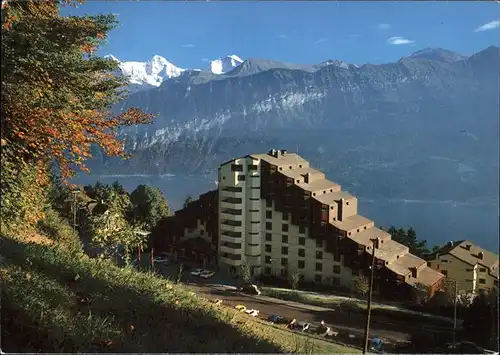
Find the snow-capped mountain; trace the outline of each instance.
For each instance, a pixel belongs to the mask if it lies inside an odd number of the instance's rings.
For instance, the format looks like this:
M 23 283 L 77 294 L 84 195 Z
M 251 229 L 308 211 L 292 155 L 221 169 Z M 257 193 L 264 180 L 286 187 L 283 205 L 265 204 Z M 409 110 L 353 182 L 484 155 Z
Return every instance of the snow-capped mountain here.
M 211 61 L 210 64 L 210 71 L 214 74 L 221 75 L 219 74 L 224 74 L 232 70 L 238 66 L 242 63 L 243 63 L 243 60 L 237 56 L 233 54 L 234 55 L 230 55 Z
M 119 62 L 119 69 L 122 75 L 128 78 L 131 84 L 135 84 L 141 88 L 159 87 L 164 80 L 172 78 L 179 77 L 185 70 L 174 65 L 164 58 L 158 55 L 154 55 L 151 60 L 144 62 L 138 62 L 132 61 L 126 62 L 122 62 L 117 58 L 112 55 L 108 55 L 104 57 Z

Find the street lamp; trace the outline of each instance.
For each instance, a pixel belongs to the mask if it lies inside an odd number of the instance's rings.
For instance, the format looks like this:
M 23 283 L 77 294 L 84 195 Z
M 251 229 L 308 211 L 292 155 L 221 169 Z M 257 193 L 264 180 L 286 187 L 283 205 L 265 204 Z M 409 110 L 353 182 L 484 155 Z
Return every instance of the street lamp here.
M 79 190 L 73 190 L 72 193 L 74 197 L 73 204 L 73 232 L 76 233 L 76 207 L 77 199 L 76 195 L 82 191 Z

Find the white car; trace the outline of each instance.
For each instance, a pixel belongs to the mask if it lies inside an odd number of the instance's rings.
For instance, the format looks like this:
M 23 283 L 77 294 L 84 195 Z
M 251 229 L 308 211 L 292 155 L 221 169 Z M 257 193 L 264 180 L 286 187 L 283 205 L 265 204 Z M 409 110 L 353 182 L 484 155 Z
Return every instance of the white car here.
M 168 263 L 168 258 L 164 257 L 155 257 L 153 260 L 154 263 Z
M 204 270 L 198 275 L 201 277 L 205 279 L 207 279 L 214 276 L 215 274 L 215 272 L 206 270 Z
M 249 310 L 245 310 L 245 313 L 251 316 L 256 317 L 259 315 L 259 310 L 251 309 L 247 309 Z
M 202 269 L 195 269 L 189 273 L 193 276 L 200 276 L 201 273 L 205 271 Z

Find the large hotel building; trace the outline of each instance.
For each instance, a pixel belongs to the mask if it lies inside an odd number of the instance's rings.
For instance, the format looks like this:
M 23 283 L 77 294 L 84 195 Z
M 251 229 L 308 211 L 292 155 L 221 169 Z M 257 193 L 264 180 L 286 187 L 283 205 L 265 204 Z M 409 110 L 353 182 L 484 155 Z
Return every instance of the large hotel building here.
M 223 163 L 219 168 L 218 189 L 202 195 L 167 220 L 160 238 L 155 243 L 156 247 L 189 257 L 193 256 L 216 262 L 223 272 L 236 273 L 244 261 L 249 265 L 254 276 L 269 275 L 286 278 L 292 273 L 297 273 L 302 281 L 345 287 L 351 287 L 353 276 L 368 275 L 372 259 L 373 247 L 376 261 L 376 268 L 374 284 L 377 291 L 388 296 L 403 296 L 414 288 L 426 288 L 430 296 L 441 287 L 444 275 L 428 266 L 426 261 L 409 253 L 409 248 L 392 240 L 389 234 L 375 226 L 373 221 L 357 214 L 358 203 L 357 198 L 341 190 L 339 185 L 325 178 L 325 174 L 311 167 L 309 163 L 298 155 L 281 150 L 272 150 L 265 154 L 249 155 Z

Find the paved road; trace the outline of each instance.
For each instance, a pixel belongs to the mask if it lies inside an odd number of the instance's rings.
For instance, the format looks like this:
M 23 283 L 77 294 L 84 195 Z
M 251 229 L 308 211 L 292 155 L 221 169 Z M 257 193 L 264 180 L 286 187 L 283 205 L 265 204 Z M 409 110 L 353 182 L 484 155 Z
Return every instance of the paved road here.
M 355 338 L 362 339 L 364 335 L 364 318 L 353 314 L 349 315 L 345 312 L 338 312 L 320 307 L 300 304 L 293 302 L 278 300 L 269 297 L 245 295 L 238 293 L 231 293 L 223 286 L 195 284 L 197 285 L 190 285 L 196 292 L 210 299 L 221 299 L 225 305 L 233 307 L 239 304 L 243 304 L 249 309 L 258 309 L 260 313 L 260 318 L 265 319 L 270 315 L 277 314 L 287 318 L 294 318 L 305 321 L 310 322 L 313 328 L 323 320 L 335 331 L 341 331 L 346 332 L 355 336 Z M 370 333 L 370 337 L 376 336 L 388 342 L 394 343 L 404 341 L 408 341 L 409 335 L 403 332 L 398 332 L 380 329 L 373 329 Z

